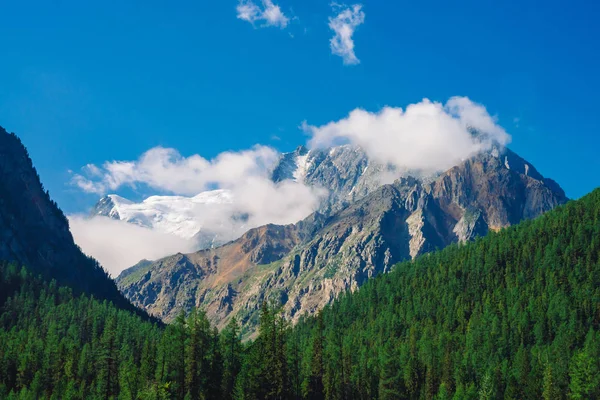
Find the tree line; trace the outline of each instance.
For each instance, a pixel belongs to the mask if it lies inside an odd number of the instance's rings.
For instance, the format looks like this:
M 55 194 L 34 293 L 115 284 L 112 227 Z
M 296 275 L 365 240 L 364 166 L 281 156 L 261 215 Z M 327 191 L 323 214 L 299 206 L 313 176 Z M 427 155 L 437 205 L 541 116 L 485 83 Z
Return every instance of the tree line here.
M 14 265 L 2 265 L 0 279 L 0 398 L 19 399 L 452 399 L 600 399 L 600 189 L 587 196 L 527 222 L 464 245 L 456 245 L 395 266 L 390 273 L 372 279 L 354 293 L 345 294 L 314 317 L 303 318 L 296 326 L 290 326 L 275 305 L 263 304 L 257 339 L 242 344 L 239 325 L 234 319 L 219 333 L 200 309 L 179 316 L 174 323 L 164 327 L 89 296 L 74 296 L 71 289 L 47 282 Z

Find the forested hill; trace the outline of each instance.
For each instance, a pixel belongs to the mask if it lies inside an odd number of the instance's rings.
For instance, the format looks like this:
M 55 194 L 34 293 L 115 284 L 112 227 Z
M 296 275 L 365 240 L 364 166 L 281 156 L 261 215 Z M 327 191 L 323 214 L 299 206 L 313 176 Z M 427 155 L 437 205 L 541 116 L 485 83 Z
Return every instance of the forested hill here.
M 347 294 L 317 315 L 291 328 L 272 307 L 263 306 L 258 337 L 253 343 L 242 344 L 235 320 L 220 333 L 211 327 L 204 312 L 195 311 L 163 329 L 113 305 L 84 296 L 73 296 L 72 291 L 44 281 L 13 265 L 0 264 L 0 398 L 14 399 L 298 399 L 595 399 L 600 397 L 600 189 L 580 200 L 571 202 L 539 218 L 461 246 L 456 245 L 396 266 L 391 273 L 375 278 L 353 294 Z
M 355 293 L 345 296 L 323 311 L 320 317 L 298 325 L 288 343 L 298 343 L 301 353 L 299 380 L 314 391 L 323 391 L 328 398 L 495 399 L 600 399 L 600 188 L 580 200 L 571 202 L 535 220 L 526 222 L 463 246 L 454 246 L 396 266 L 392 273 L 374 279 Z
M 69 229 L 68 220 L 41 184 L 39 176 L 25 147 L 15 134 L 7 132 L 0 126 L 0 261 L 7 261 L 26 266 L 29 270 L 41 275 L 48 280 L 56 279 L 59 284 L 69 286 L 77 293 L 85 293 L 103 299 L 107 299 L 122 308 L 133 311 L 137 310 L 119 292 L 114 282 L 95 260 L 85 255 L 75 243 Z

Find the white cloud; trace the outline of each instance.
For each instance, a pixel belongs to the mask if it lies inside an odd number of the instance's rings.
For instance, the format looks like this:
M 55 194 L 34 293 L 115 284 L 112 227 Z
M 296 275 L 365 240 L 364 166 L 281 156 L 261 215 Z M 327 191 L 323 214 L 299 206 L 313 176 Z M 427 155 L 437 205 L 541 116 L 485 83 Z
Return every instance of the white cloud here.
M 340 5 L 333 3 L 334 10 L 339 10 L 339 13 L 334 17 L 329 17 L 329 27 L 334 31 L 335 35 L 330 41 L 330 45 L 332 53 L 342 57 L 344 64 L 351 65 L 361 63 L 355 54 L 354 47 L 353 34 L 358 26 L 364 23 L 365 14 L 362 10 L 362 5 L 358 4 L 351 6 Z
M 296 222 L 306 217 L 317 208 L 321 198 L 325 193 L 324 189 L 309 187 L 301 183 L 290 181 L 284 181 L 277 184 L 268 179 L 253 177 L 243 184 L 237 185 L 232 191 L 237 213 L 247 213 L 249 217 L 246 229 L 271 223 L 278 224 L 287 224 Z
M 121 222 L 104 217 L 96 217 L 89 219 L 82 216 L 69 216 L 70 228 L 76 242 L 85 253 L 97 259 L 108 271 L 114 278 L 123 270 L 132 266 L 143 259 L 156 259 L 179 252 L 190 252 L 194 250 L 193 242 L 178 237 L 135 225 Z
M 134 187 L 138 184 L 145 184 L 154 189 L 176 194 L 189 195 L 194 195 L 213 187 L 230 188 L 243 181 L 253 176 L 265 176 L 268 172 L 269 167 L 277 161 L 279 154 L 276 150 L 265 146 L 256 146 L 249 150 L 238 152 L 226 152 L 219 154 L 214 160 L 208 160 L 196 154 L 188 157 L 183 157 L 177 150 L 170 148 L 156 147 L 146 151 L 137 161 L 115 161 L 105 162 L 101 168 L 90 164 L 82 168 L 82 173 L 74 175 L 72 182 L 86 192 L 100 194 L 115 190 L 126 185 Z
M 254 25 L 257 22 L 262 22 L 262 26 L 272 26 L 279 27 L 282 29 L 286 28 L 289 22 L 289 18 L 281 11 L 280 7 L 276 5 L 270 0 L 262 0 L 262 8 L 251 0 L 239 0 L 237 8 L 237 18 L 250 22 Z
M 304 128 L 312 137 L 309 142 L 310 147 L 324 147 L 348 142 L 361 146 L 370 157 L 382 163 L 388 163 L 401 169 L 418 170 L 426 172 L 433 172 L 447 169 L 464 159 L 480 151 L 489 149 L 494 141 L 504 146 L 510 142 L 510 137 L 482 105 L 473 102 L 465 97 L 453 97 L 443 104 L 425 99 L 418 103 L 409 105 L 406 109 L 391 107 L 386 107 L 375 113 L 359 109 L 353 110 L 348 117 L 319 127 L 304 124 Z M 477 135 L 471 134 L 473 128 L 478 131 Z
M 176 217 L 193 218 L 202 228 L 202 232 L 218 235 L 221 240 L 233 240 L 249 229 L 269 223 L 286 224 L 297 222 L 316 210 L 324 190 L 306 186 L 301 183 L 289 181 L 275 183 L 269 178 L 273 167 L 279 157 L 279 153 L 270 147 L 257 146 L 252 149 L 239 152 L 223 152 L 210 161 L 198 155 L 183 157 L 176 150 L 159 147 L 151 149 L 134 161 L 113 161 L 104 163 L 101 168 L 93 165 L 84 166 L 81 173 L 74 176 L 72 182 L 84 191 L 101 195 L 125 186 L 147 185 L 157 191 L 183 195 L 195 195 L 204 191 L 217 188 L 230 190 L 232 198 L 231 203 L 206 206 L 199 204 L 180 213 L 175 210 Z M 143 258 L 155 258 L 179 252 L 195 250 L 192 242 L 160 234 L 155 230 L 139 227 L 131 228 L 129 223 L 101 218 L 84 219 L 72 216 L 72 231 L 76 242 L 89 254 L 95 257 L 112 273 L 116 273 Z M 130 245 L 133 249 L 131 255 L 125 251 Z M 245 215 L 243 220 L 234 217 Z

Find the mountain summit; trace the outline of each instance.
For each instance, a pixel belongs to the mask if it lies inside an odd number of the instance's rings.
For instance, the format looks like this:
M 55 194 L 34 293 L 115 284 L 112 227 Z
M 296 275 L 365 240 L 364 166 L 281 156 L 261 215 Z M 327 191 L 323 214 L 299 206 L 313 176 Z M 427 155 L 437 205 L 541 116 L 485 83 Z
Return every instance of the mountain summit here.
M 330 214 L 316 213 L 296 224 L 284 226 L 271 225 L 250 230 L 239 239 L 218 248 L 185 255 L 181 254 L 136 266 L 135 271 L 125 271 L 116 281 L 125 295 L 136 304 L 167 321 L 172 320 L 180 310 L 198 306 L 205 308 L 213 321 L 222 327 L 234 315 L 243 323 L 251 335 L 261 304 L 268 299 L 281 303 L 288 318 L 296 320 L 305 313 L 313 313 L 347 290 L 354 290 L 371 277 L 389 270 L 395 263 L 456 242 L 463 242 L 514 224 L 524 219 L 533 218 L 567 201 L 564 191 L 553 181 L 545 178 L 530 164 L 508 149 L 497 147 L 468 159 L 436 177 L 418 178 L 408 176 L 390 184 L 378 185 L 364 176 L 372 166 L 355 147 L 344 146 L 325 151 L 305 152 L 302 148 L 286 156 L 285 165 L 274 179 L 295 176 L 299 179 L 327 182 L 333 190 L 323 209 L 336 210 Z M 365 195 L 352 202 L 347 201 L 359 187 Z M 378 178 L 384 169 L 374 169 Z
M 134 202 L 112 193 L 100 199 L 90 212 L 90 216 L 102 216 L 175 235 L 185 239 L 193 240 L 198 250 L 216 247 L 238 238 L 255 225 L 248 226 L 247 216 L 235 207 L 233 193 L 224 189 L 203 192 L 193 197 L 177 196 L 151 196 L 140 202 Z M 327 215 L 331 215 L 386 183 L 391 183 L 399 173 L 393 167 L 380 165 L 369 158 L 358 146 L 343 145 L 326 149 L 309 150 L 303 146 L 299 146 L 295 151 L 281 154 L 279 160 L 270 173 L 270 179 L 276 184 L 286 181 L 294 181 L 315 188 L 324 188 L 326 193 L 315 211 Z M 214 216 L 217 208 L 221 208 L 223 212 L 218 213 L 222 218 L 215 220 Z

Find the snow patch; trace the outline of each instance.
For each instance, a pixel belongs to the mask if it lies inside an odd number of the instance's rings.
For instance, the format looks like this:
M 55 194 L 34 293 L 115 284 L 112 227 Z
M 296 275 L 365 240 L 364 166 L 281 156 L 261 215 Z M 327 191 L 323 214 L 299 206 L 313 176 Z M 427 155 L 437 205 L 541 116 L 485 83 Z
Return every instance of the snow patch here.
M 227 205 L 233 202 L 232 194 L 226 190 L 221 189 L 203 192 L 193 197 L 177 196 L 151 196 L 140 203 L 136 203 L 117 195 L 109 195 L 114 206 L 109 213 L 110 217 L 116 217 L 120 220 L 174 235 L 187 239 L 194 237 L 202 228 L 202 223 L 198 217 L 202 212 L 204 207 L 213 207 L 217 205 Z
M 292 175 L 293 176 L 293 180 L 297 182 L 303 182 L 303 181 L 306 176 L 309 164 L 308 159 L 308 154 L 301 156 L 297 156 L 295 161 L 296 165 L 296 169 L 294 171 Z

